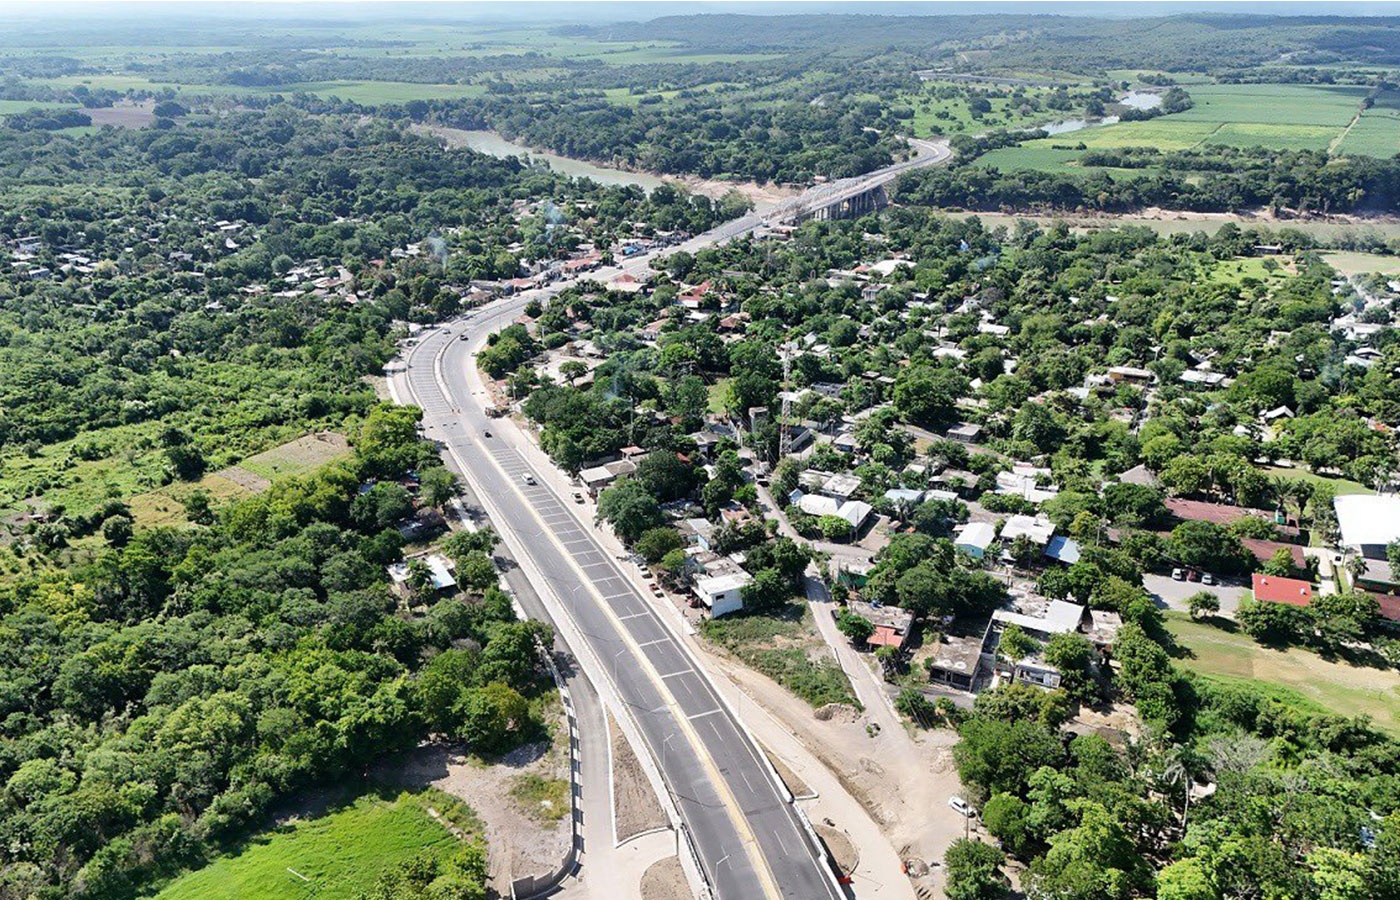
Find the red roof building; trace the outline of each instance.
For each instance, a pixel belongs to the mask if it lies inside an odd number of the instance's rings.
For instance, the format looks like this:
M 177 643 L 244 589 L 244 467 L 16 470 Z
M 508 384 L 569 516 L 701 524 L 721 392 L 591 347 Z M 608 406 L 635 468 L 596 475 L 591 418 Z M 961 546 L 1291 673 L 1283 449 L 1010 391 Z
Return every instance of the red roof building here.
M 1256 601 L 1278 603 L 1300 607 L 1308 607 L 1312 598 L 1312 587 L 1310 583 L 1297 579 L 1268 576 L 1255 573 L 1253 577 L 1253 591 Z

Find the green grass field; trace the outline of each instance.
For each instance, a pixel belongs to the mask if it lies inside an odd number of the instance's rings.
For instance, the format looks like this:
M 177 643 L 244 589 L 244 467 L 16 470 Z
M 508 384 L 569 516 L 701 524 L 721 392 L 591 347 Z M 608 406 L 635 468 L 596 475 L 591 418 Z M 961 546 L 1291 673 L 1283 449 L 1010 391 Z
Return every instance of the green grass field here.
M 1214 146 L 1263 147 L 1275 150 L 1324 150 L 1390 156 L 1400 149 L 1400 110 L 1387 95 L 1348 131 L 1368 88 L 1351 86 L 1255 84 L 1233 85 L 1189 85 L 1194 106 L 1187 111 L 1140 122 L 1126 122 L 1086 129 L 988 153 L 976 164 L 1008 171 L 1022 169 L 1058 172 L 1075 171 L 1079 145 L 1091 150 L 1143 146 L 1172 151 Z M 1108 169 L 1112 174 L 1131 174 Z
M 1166 626 L 1179 643 L 1192 655 L 1179 661 L 1180 665 L 1206 676 L 1226 682 L 1245 682 L 1275 688 L 1324 710 L 1347 716 L 1367 715 L 1384 730 L 1400 733 L 1400 672 L 1361 667 L 1327 660 L 1307 650 L 1295 649 L 1284 651 L 1263 647 L 1245 635 L 1226 631 L 1213 625 L 1193 621 L 1181 613 L 1168 613 Z
M 1322 254 L 1324 261 L 1340 273 L 1346 275 L 1377 273 L 1388 275 L 1400 275 L 1400 258 L 1357 251 L 1330 251 Z
M 1263 471 L 1268 476 L 1309 482 L 1315 485 L 1328 485 L 1333 489 L 1336 495 L 1357 494 L 1374 494 L 1375 491 L 1359 483 L 1345 479 L 1318 475 L 1303 469 L 1275 467 L 1266 467 Z
M 50 109 L 76 108 L 76 104 L 41 101 L 17 100 L 0 100 L 0 115 L 12 114 L 26 111 L 33 108 Z
M 96 89 L 161 91 L 169 88 L 180 94 L 245 96 L 263 94 L 309 93 L 324 98 L 334 98 L 367 105 L 396 104 L 413 100 L 452 99 L 483 96 L 486 86 L 478 84 L 432 84 L 385 81 L 341 81 L 309 82 L 253 87 L 217 84 L 189 84 L 154 81 L 140 76 L 110 75 L 80 75 L 59 77 L 30 83 L 54 87 L 72 87 L 83 85 Z
M 427 812 L 429 805 L 445 813 L 453 801 L 435 790 L 386 798 L 369 795 L 335 811 L 260 835 L 233 853 L 173 881 L 155 897 L 160 900 L 349 900 L 372 886 L 381 873 L 424 852 L 446 852 L 457 845 L 457 839 Z
M 1209 282 L 1236 285 L 1240 284 L 1246 279 L 1253 279 L 1265 284 L 1277 283 L 1286 280 L 1289 274 L 1282 266 L 1284 260 L 1279 257 L 1247 257 L 1220 261 L 1210 269 L 1206 277 Z M 1271 259 L 1280 266 L 1271 270 L 1265 266 L 1265 259 Z

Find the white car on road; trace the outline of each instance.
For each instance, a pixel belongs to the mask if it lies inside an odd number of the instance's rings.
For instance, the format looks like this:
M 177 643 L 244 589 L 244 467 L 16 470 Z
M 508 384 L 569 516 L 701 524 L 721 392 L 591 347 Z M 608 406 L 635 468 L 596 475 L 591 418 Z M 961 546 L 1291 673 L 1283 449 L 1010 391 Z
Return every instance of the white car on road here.
M 975 817 L 976 813 L 974 809 L 961 797 L 954 796 L 949 798 L 948 805 L 954 810 L 964 817 L 971 818 Z

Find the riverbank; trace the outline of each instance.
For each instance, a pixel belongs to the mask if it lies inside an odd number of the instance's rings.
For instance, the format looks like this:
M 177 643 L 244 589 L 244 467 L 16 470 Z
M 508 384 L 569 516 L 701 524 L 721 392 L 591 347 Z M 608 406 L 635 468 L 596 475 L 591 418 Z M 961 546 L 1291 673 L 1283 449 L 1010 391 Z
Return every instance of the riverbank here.
M 420 134 L 429 134 L 442 138 L 451 147 L 465 147 L 496 157 L 527 156 L 541 161 L 559 173 L 576 177 L 586 177 L 603 184 L 630 185 L 641 187 L 648 192 L 663 184 L 678 186 L 692 193 L 718 199 L 731 192 L 738 192 L 752 203 L 757 211 L 761 212 L 801 193 L 801 189 L 776 185 L 702 178 L 694 175 L 674 175 L 632 170 L 563 156 L 547 150 L 539 150 L 515 143 L 492 131 L 459 129 L 438 125 L 414 125 L 413 130 Z

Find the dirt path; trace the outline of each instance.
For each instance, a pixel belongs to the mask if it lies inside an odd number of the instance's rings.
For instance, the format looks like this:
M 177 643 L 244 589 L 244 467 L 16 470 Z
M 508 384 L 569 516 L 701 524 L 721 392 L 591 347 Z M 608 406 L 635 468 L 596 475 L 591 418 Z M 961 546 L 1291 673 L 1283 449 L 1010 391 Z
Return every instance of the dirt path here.
M 810 706 L 764 676 L 731 661 L 706 652 L 706 666 L 724 674 L 804 745 L 839 781 L 844 788 L 867 810 L 902 858 L 940 864 L 947 847 L 963 834 L 961 821 L 947 806 L 948 798 L 962 793 L 950 750 L 958 738 L 952 730 L 891 734 L 886 730 L 868 730 L 869 717 L 848 707 L 820 720 Z M 933 873 L 915 882 L 941 889 L 941 866 L 932 866 Z M 746 715 L 741 707 L 740 715 L 754 724 L 756 714 Z

